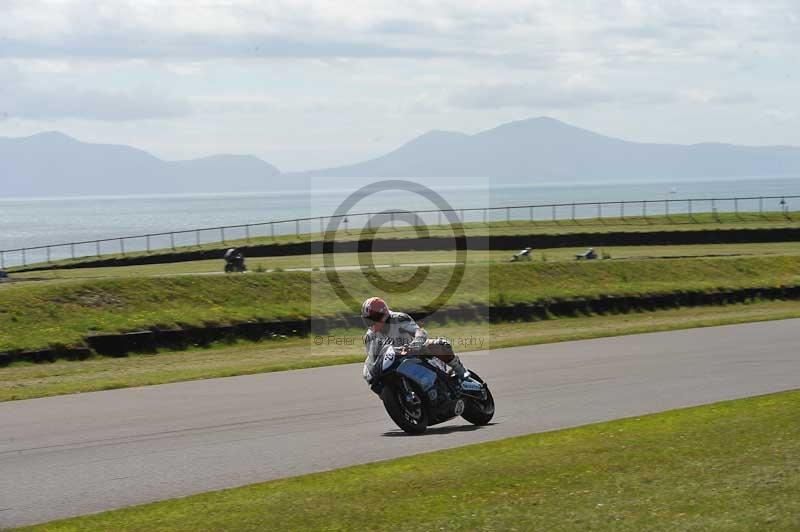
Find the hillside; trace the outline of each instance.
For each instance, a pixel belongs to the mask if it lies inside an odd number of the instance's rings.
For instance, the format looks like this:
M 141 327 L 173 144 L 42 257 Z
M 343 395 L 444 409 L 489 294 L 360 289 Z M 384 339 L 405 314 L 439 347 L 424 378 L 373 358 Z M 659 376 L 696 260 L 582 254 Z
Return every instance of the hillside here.
M 118 194 L 237 192 L 272 189 L 275 185 L 275 177 L 281 175 L 277 168 L 253 156 L 221 155 L 186 161 L 164 161 L 144 151 L 131 147 L 119 145 L 85 143 L 58 132 L 47 132 L 20 138 L 0 138 L 0 173 L 2 183 L 0 197 Z
M 380 157 L 353 165 L 317 170 L 295 174 L 324 177 L 489 177 L 511 182 L 567 180 L 577 182 L 619 180 L 666 180 L 800 175 L 800 147 L 748 147 L 711 143 L 690 145 L 637 143 L 605 136 L 546 117 L 541 117 L 509 123 L 472 135 L 442 131 L 431 131 Z

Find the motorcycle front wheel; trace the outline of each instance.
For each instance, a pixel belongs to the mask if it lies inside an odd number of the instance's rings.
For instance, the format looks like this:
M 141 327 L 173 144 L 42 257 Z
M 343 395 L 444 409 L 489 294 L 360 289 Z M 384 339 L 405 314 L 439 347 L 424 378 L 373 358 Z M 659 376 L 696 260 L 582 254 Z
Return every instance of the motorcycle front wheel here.
M 495 407 L 493 397 L 487 385 L 485 388 L 486 397 L 482 399 L 471 397 L 467 398 L 465 402 L 465 408 L 462 414 L 462 418 L 475 425 L 485 425 L 489 423 L 493 417 L 495 411 Z
M 422 434 L 427 429 L 428 417 L 427 410 L 413 384 L 403 379 L 396 383 L 386 384 L 381 392 L 381 398 L 388 414 L 398 427 L 410 434 Z

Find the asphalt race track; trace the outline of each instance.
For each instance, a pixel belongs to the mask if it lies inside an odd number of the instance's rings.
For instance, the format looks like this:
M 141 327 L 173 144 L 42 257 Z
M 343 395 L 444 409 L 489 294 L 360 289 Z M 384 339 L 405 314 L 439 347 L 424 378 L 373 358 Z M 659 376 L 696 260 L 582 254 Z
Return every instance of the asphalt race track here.
M 506 437 L 800 387 L 800 319 L 620 337 L 466 354 L 463 361 L 489 382 L 498 406 L 493 426 L 475 428 L 458 419 L 432 429 L 421 437 L 406 437 L 392 424 L 379 401 L 362 382 L 360 364 L 190 382 L 4 403 L 0 403 L 0 529 L 217 489 Z

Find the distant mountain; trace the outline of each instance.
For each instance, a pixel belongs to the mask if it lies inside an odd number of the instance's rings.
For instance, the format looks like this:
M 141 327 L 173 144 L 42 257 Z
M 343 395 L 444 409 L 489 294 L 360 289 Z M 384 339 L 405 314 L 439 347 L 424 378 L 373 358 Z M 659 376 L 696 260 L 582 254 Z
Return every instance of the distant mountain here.
M 0 197 L 123 194 L 231 192 L 271 190 L 276 186 L 276 177 L 281 174 L 277 168 L 253 156 L 231 155 L 220 155 L 185 161 L 163 161 L 144 151 L 129 146 L 85 143 L 58 132 L 47 132 L 20 138 L 0 138 Z
M 513 183 L 530 182 L 571 182 L 625 180 L 633 181 L 678 180 L 729 177 L 752 177 L 800 174 L 800 147 L 747 147 L 710 143 L 687 145 L 638 143 L 617 139 L 572 126 L 551 118 L 541 117 L 509 123 L 472 135 L 443 131 L 431 131 L 380 157 L 357 164 L 293 174 L 320 177 L 485 177 Z

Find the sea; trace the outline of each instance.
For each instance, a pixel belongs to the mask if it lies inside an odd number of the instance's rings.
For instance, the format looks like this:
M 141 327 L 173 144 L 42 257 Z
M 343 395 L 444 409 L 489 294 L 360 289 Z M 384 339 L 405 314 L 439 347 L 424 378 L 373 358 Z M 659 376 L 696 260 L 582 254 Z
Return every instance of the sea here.
M 671 213 L 686 212 L 687 207 L 679 200 L 745 197 L 770 197 L 762 207 L 766 210 L 797 209 L 800 202 L 800 176 L 778 178 L 720 179 L 701 181 L 618 183 L 501 185 L 484 180 L 468 179 L 387 180 L 371 179 L 313 180 L 299 189 L 243 193 L 17 198 L 0 198 L 0 249 L 6 266 L 43 259 L 44 250 L 30 251 L 22 258 L 18 249 L 181 231 L 190 231 L 173 237 L 130 238 L 121 244 L 118 240 L 51 249 L 51 259 L 64 258 L 71 254 L 85 255 L 120 251 L 120 245 L 129 251 L 188 244 L 243 237 L 245 228 L 220 231 L 218 227 L 248 224 L 264 224 L 250 229 L 251 236 L 320 230 L 319 220 L 282 221 L 331 215 L 347 206 L 341 213 L 376 212 L 391 210 L 423 210 L 496 208 L 487 215 L 492 220 L 509 215 L 502 207 L 575 203 L 671 200 Z M 578 216 L 595 216 L 597 207 L 578 206 Z M 534 216 L 545 218 L 556 212 L 546 206 L 534 210 Z M 741 210 L 757 210 L 756 202 L 739 204 Z M 481 212 L 467 213 L 464 221 L 479 220 Z M 701 202 L 695 204 L 697 209 L 711 210 Z M 434 222 L 430 212 L 426 221 Z M 562 207 L 559 216 L 567 216 Z

